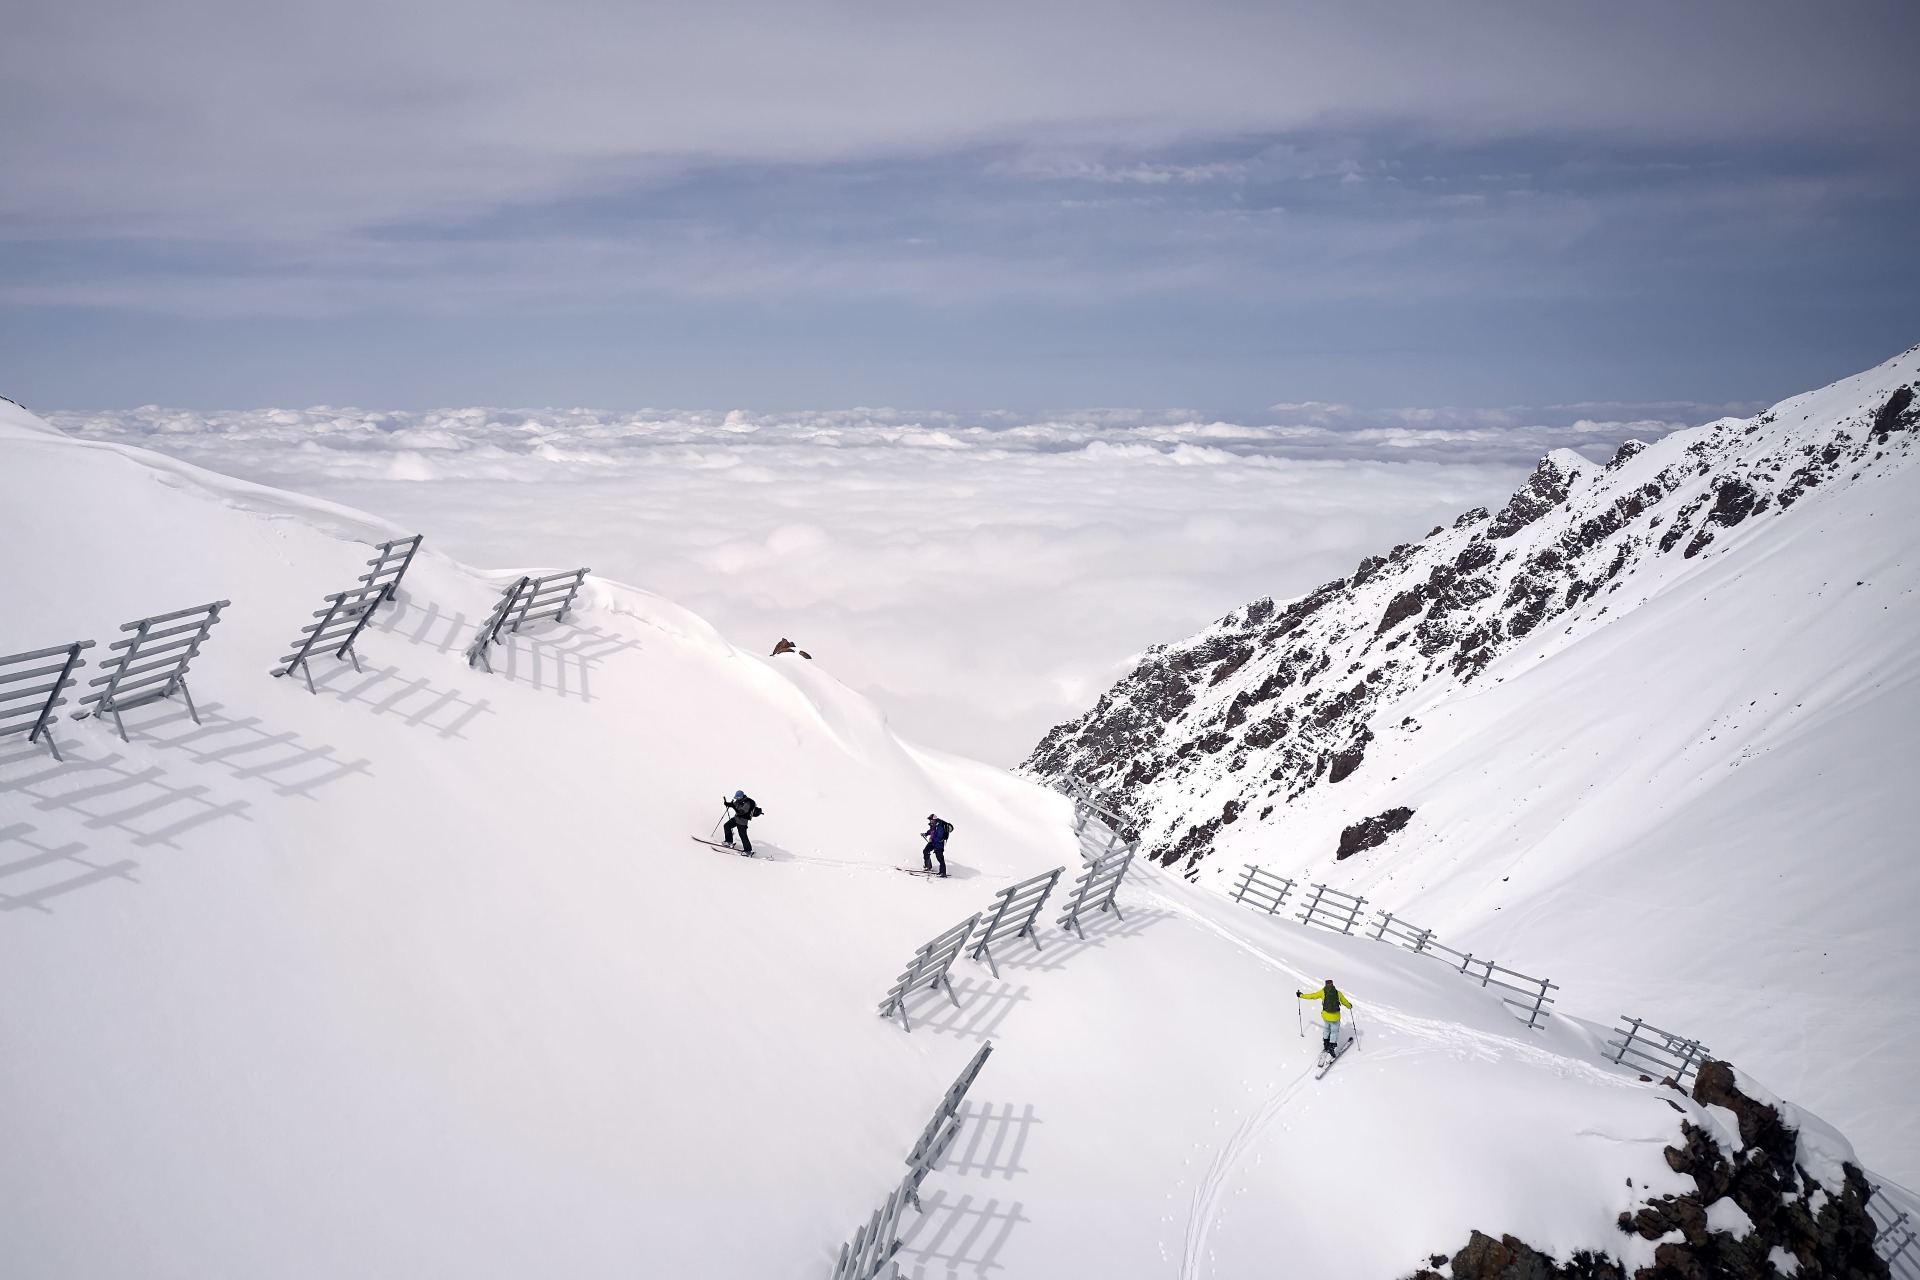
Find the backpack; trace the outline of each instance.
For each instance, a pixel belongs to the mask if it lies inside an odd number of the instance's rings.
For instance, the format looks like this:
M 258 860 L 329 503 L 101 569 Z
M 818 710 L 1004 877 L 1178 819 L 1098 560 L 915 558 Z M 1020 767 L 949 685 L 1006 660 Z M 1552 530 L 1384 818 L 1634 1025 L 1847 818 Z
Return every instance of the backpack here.
M 937 823 L 941 829 L 943 841 L 951 836 L 955 829 L 954 824 L 941 818 Z
M 1341 995 L 1335 986 L 1330 982 L 1325 985 L 1323 992 L 1323 1011 L 1338 1016 L 1340 1005 Z

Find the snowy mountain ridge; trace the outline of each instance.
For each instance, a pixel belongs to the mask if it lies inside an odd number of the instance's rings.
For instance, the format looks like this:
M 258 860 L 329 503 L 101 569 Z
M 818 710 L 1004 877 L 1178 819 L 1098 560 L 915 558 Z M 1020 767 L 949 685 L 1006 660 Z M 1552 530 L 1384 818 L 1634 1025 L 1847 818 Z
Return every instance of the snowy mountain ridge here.
M 1474 511 L 1284 606 L 1260 599 L 1187 640 L 1151 650 L 1080 719 L 1051 731 L 1024 766 L 1034 777 L 1082 779 L 1121 799 L 1158 860 L 1222 889 L 1250 862 L 1354 892 L 1463 946 L 1713 1045 L 1860 1136 L 1883 1168 L 1920 1170 L 1920 1123 L 1910 1102 L 1910 1063 L 1920 1057 L 1908 994 L 1920 980 L 1910 921 L 1920 893 L 1895 760 L 1911 759 L 1920 701 L 1920 529 L 1914 449 L 1920 347 L 1862 374 L 1783 402 L 1752 419 L 1724 419 L 1594 463 L 1567 452 L 1549 454 L 1500 512 Z M 1835 982 L 1874 1035 L 1835 1038 L 1807 1015 L 1831 1000 Z

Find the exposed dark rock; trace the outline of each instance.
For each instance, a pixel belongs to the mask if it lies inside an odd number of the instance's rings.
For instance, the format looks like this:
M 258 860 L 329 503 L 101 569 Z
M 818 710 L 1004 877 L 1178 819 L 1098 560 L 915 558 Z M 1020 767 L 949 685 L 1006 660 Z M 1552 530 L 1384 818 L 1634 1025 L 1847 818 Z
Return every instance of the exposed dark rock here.
M 1365 748 L 1374 739 L 1371 731 L 1363 727 L 1360 735 L 1344 749 L 1332 756 L 1328 778 L 1329 784 L 1337 784 L 1357 770 L 1364 760 Z
M 1910 385 L 1897 388 L 1876 414 L 1871 433 L 1883 444 L 1892 431 L 1902 429 L 1912 424 L 1920 416 L 1908 412 L 1914 402 L 1914 391 Z
M 1700 1067 L 1692 1095 L 1696 1102 L 1728 1108 L 1737 1117 L 1742 1147 L 1730 1156 L 1704 1127 L 1681 1120 L 1682 1145 L 1664 1148 L 1667 1165 L 1695 1182 L 1695 1192 L 1652 1198 L 1618 1218 L 1621 1232 L 1655 1242 L 1654 1266 L 1635 1269 L 1632 1280 L 1774 1280 L 1782 1274 L 1771 1260 L 1776 1248 L 1794 1259 L 1796 1280 L 1881 1280 L 1891 1273 L 1873 1249 L 1875 1226 L 1865 1207 L 1872 1190 L 1860 1170 L 1847 1164 L 1839 1195 L 1820 1184 L 1796 1164 L 1797 1136 L 1774 1108 L 1740 1092 L 1732 1067 L 1713 1060 Z M 1476 1230 L 1450 1266 L 1453 1280 L 1518 1277 L 1587 1277 L 1625 1280 L 1624 1266 L 1606 1255 L 1577 1254 L 1565 1265 L 1508 1235 L 1497 1241 Z M 1752 1225 L 1743 1236 L 1710 1227 L 1712 1206 L 1729 1198 Z M 1438 1277 L 1424 1270 L 1415 1276 Z
M 1726 527 L 1731 527 L 1743 522 L 1753 511 L 1760 495 L 1748 484 L 1739 480 L 1729 480 L 1722 483 L 1716 491 L 1714 504 L 1707 517 L 1708 521 Z
M 1347 827 L 1342 831 L 1335 860 L 1343 860 L 1359 852 L 1382 845 L 1391 835 L 1405 828 L 1415 813 L 1410 807 L 1396 807 Z
M 1630 441 L 1615 456 L 1610 473 L 1560 454 L 1543 460 L 1496 516 L 1472 510 L 1429 538 L 1362 559 L 1350 577 L 1333 580 L 1292 602 L 1252 601 L 1188 640 L 1153 648 L 1079 720 L 1050 729 L 1022 767 L 1033 775 L 1057 780 L 1073 776 L 1111 791 L 1141 814 L 1145 848 L 1158 860 L 1196 864 L 1222 826 L 1220 804 L 1230 796 L 1239 801 L 1238 819 L 1278 812 L 1316 786 L 1352 776 L 1373 718 L 1433 681 L 1479 681 L 1495 659 L 1577 606 L 1596 620 L 1608 611 L 1602 603 L 1660 550 L 1701 554 L 1722 531 L 1785 508 L 1812 487 L 1852 474 L 1868 451 L 1910 447 L 1920 405 L 1909 388 L 1873 411 L 1794 430 L 1778 423 L 1769 444 L 1757 447 L 1758 419 L 1648 446 Z M 1662 458 L 1657 473 L 1625 483 L 1618 468 L 1648 450 Z M 1869 422 L 1888 429 L 1882 445 L 1869 444 Z
M 1630 439 L 1621 444 L 1615 454 L 1606 465 L 1609 470 L 1617 469 L 1636 456 L 1645 451 L 1648 447 L 1647 443 L 1636 439 Z
M 1549 457 L 1541 460 L 1527 482 L 1510 500 L 1488 527 L 1487 536 L 1493 539 L 1505 539 L 1537 520 L 1567 498 L 1571 476 Z
M 1425 606 L 1426 597 L 1424 587 L 1417 587 L 1401 593 L 1391 600 L 1375 629 L 1375 634 L 1384 634 L 1408 618 L 1418 615 Z

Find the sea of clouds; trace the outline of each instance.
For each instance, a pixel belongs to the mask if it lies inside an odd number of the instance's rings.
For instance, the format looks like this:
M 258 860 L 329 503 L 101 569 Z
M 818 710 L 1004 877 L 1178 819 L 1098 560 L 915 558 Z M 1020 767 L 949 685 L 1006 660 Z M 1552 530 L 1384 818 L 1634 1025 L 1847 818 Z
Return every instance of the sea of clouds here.
M 1263 425 L 1199 421 L 1188 415 L 1105 410 L 1051 418 L 864 410 L 787 414 L 470 409 L 406 412 L 329 409 L 196 412 L 157 408 L 45 415 L 70 435 L 146 446 L 213 469 L 363 508 L 425 533 L 435 547 L 479 567 L 590 566 L 598 573 L 655 590 L 701 613 L 741 646 L 765 652 L 784 635 L 880 704 L 903 732 L 924 743 L 1004 764 L 1016 763 L 1051 725 L 1079 713 L 1149 645 L 1182 637 L 1248 599 L 1296 595 L 1476 505 L 1500 503 L 1546 449 L 1567 447 L 1602 458 L 1628 437 L 1651 438 L 1733 406 L 1564 406 L 1550 410 L 1403 410 L 1365 413 L 1337 404 L 1276 405 Z

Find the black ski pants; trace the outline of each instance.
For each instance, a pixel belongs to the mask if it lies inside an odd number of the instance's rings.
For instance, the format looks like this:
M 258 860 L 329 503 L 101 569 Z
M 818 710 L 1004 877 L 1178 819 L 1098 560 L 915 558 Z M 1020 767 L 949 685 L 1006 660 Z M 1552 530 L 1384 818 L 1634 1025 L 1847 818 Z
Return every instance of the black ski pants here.
M 923 868 L 931 870 L 933 864 L 932 860 L 937 858 L 939 863 L 939 873 L 943 876 L 947 874 L 947 868 L 944 857 L 944 845 L 935 843 L 930 840 L 923 846 Z
M 736 817 L 727 821 L 724 827 L 724 838 L 727 844 L 733 844 L 736 828 L 743 851 L 747 853 L 753 853 L 753 848 L 748 833 L 748 819 Z

